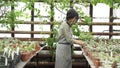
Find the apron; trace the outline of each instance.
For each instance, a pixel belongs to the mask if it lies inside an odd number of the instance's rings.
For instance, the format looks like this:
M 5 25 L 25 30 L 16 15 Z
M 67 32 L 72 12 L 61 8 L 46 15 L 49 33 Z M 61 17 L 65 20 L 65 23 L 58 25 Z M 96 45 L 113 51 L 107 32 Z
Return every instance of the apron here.
M 57 47 L 56 51 L 56 55 L 55 68 L 72 68 L 72 64 L 71 55 L 71 45 L 65 44 L 58 44 Z

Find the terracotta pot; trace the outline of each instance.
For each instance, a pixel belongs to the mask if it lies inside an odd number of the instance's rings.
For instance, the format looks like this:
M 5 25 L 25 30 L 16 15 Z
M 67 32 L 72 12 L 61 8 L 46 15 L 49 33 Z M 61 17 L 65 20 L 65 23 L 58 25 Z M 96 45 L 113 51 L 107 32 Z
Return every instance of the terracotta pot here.
M 29 58 L 33 55 L 31 52 L 23 51 L 21 53 L 21 59 L 22 61 L 26 61 L 30 59 Z
M 88 52 L 87 54 L 88 50 L 87 48 L 84 48 L 84 51 L 87 56 L 88 56 Z
M 92 52 L 88 51 L 87 53 L 89 58 L 92 59 Z
M 85 53 L 87 51 L 86 47 L 81 48 L 84 50 Z
M 38 44 L 36 44 L 35 49 L 36 51 L 40 50 L 40 45 Z
M 101 63 L 99 58 L 98 57 L 94 57 L 93 59 L 94 65 L 95 63 L 96 68 L 100 68 L 98 67 L 101 66 Z
M 112 68 L 117 68 L 117 66 L 116 62 L 113 62 L 112 64 Z
M 35 53 L 36 55 L 36 50 L 32 51 L 33 56 Z

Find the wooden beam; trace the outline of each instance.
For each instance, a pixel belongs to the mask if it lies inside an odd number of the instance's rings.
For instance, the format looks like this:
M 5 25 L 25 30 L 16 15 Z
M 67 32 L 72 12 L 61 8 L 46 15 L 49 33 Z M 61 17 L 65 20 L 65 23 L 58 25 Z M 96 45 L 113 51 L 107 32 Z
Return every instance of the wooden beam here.
M 46 38 L 15 38 L 22 41 L 45 41 Z M 0 36 L 0 39 L 4 39 L 5 38 L 1 38 Z
M 38 62 L 38 67 L 45 66 L 49 66 L 47 67 L 51 66 L 54 66 L 55 62 Z M 81 62 L 74 62 L 73 61 L 72 66 L 86 66 L 86 63 L 84 62 L 79 63 Z M 27 66 L 31 65 L 29 66 L 33 65 L 37 65 L 34 63 L 29 62 L 25 65 Z
M 108 22 L 94 22 L 90 25 L 109 25 L 107 26 L 112 25 L 120 26 L 120 22 L 112 22 L 114 23 Z M 87 25 L 85 23 L 81 22 L 77 23 L 80 25 Z
M 74 47 L 74 50 L 76 51 L 80 50 L 78 51 L 81 51 L 81 48 L 79 47 Z M 44 47 L 43 50 L 50 50 L 50 47 Z
M 45 24 L 46 25 L 50 25 L 50 22 L 46 22 L 34 21 L 21 21 L 20 25 L 21 24 L 37 24 L 41 25 Z
M 120 35 L 120 33 L 111 33 L 113 32 L 109 33 L 98 32 L 93 32 L 92 35 Z
M 17 25 L 22 24 L 32 24 L 45 25 L 50 25 L 54 22 L 46 22 L 34 21 L 35 22 L 31 21 L 25 21 L 20 23 Z M 120 22 L 92 22 L 91 26 L 92 25 L 120 25 Z M 79 25 L 87 25 L 83 22 L 78 22 Z M 59 20 L 57 24 L 61 24 L 61 22 Z
M 0 30 L 0 33 L 9 33 L 22 34 L 52 34 L 54 32 L 46 31 L 10 31 L 4 30 Z

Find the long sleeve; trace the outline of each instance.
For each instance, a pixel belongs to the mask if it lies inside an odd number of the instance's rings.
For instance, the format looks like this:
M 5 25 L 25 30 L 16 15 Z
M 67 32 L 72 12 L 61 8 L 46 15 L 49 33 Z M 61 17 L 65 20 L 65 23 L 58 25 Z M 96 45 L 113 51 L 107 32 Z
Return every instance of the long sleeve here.
M 65 36 L 67 42 L 73 44 L 74 42 L 74 40 L 72 36 L 72 32 L 70 27 L 68 26 L 67 26 L 63 28 L 63 32 Z
M 72 44 L 74 43 L 74 38 L 73 40 L 71 28 L 67 23 L 62 23 L 62 24 L 59 31 L 59 42 Z

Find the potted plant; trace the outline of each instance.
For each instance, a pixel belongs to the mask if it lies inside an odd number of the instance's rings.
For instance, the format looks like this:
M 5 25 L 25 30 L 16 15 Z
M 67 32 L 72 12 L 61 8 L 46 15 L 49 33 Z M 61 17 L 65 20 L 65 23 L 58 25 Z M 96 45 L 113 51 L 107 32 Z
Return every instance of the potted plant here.
M 26 61 L 30 59 L 32 55 L 33 56 L 34 55 L 37 50 L 38 52 L 38 47 L 36 51 L 36 44 L 32 42 L 30 43 L 26 42 L 22 44 L 22 48 L 20 49 L 21 59 L 22 61 Z M 34 54 L 33 52 L 34 50 Z
M 46 39 L 46 43 L 50 49 L 50 53 L 52 56 L 52 61 L 55 61 L 55 51 L 57 43 L 58 37 L 58 32 L 59 24 L 57 27 L 56 22 L 53 23 L 53 29 L 52 27 L 53 31 L 53 37 L 49 37 Z

